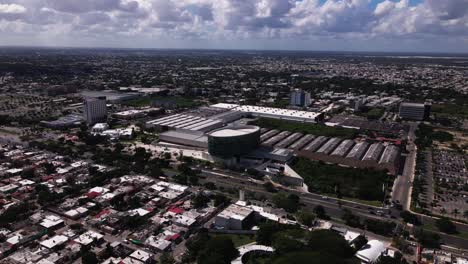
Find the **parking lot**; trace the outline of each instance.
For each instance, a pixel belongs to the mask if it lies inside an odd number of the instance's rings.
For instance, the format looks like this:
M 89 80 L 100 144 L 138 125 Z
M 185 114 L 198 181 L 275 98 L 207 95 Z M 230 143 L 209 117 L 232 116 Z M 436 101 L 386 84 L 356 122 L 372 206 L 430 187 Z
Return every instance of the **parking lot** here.
M 434 151 L 432 155 L 432 162 L 431 166 L 433 171 L 434 183 L 434 201 L 432 211 L 434 213 L 444 215 L 455 218 L 464 219 L 468 219 L 468 172 L 466 166 L 467 159 L 464 155 L 456 152 L 444 151 Z

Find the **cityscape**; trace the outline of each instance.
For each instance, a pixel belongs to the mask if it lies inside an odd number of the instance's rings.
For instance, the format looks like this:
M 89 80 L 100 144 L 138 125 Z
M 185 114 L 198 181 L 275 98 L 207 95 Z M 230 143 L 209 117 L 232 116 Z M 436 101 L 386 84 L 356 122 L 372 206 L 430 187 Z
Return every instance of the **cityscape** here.
M 281 0 L 255 1 L 254 7 L 242 1 L 161 1 L 157 0 L 113 1 L 0 1 L 0 264 L 322 264 L 468 264 L 468 64 L 467 43 L 468 5 L 464 0 L 372 1 L 349 0 L 303 1 Z M 57 44 L 43 45 L 38 34 Z M 148 46 L 148 38 L 164 45 Z M 383 45 L 378 36 L 392 40 Z

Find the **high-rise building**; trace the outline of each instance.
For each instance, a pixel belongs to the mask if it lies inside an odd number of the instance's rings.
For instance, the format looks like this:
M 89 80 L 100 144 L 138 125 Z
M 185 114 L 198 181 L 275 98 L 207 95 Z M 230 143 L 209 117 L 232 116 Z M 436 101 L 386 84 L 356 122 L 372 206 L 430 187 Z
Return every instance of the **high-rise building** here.
M 103 122 L 106 121 L 107 116 L 106 97 L 98 97 L 94 98 L 88 98 L 84 100 L 84 119 L 86 120 L 87 124 L 92 125 L 99 122 Z
M 429 118 L 431 107 L 430 103 L 424 103 L 426 104 L 418 103 L 412 103 L 404 102 L 400 104 L 399 110 L 399 114 L 400 118 L 421 121 Z
M 311 98 L 310 93 L 304 91 L 299 89 L 295 89 L 295 90 L 291 92 L 290 104 L 294 106 L 299 106 L 306 107 L 310 105 L 311 103 Z

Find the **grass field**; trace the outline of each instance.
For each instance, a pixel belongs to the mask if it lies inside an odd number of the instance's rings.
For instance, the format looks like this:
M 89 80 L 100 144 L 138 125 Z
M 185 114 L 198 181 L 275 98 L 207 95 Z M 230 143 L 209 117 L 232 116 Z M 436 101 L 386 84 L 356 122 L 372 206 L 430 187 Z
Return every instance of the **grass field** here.
M 391 186 L 390 182 L 391 178 L 386 172 L 370 169 L 363 169 L 343 167 L 310 160 L 305 158 L 299 158 L 292 164 L 295 171 L 304 178 L 305 182 L 308 186 L 310 192 L 335 195 L 336 197 L 339 193 L 342 197 L 369 201 L 374 205 L 380 204 L 384 197 L 383 184 L 387 182 L 387 186 Z
M 431 112 L 441 116 L 451 117 L 468 118 L 468 105 L 447 104 L 435 104 L 431 106 Z
M 386 109 L 380 108 L 373 108 L 366 112 L 357 113 L 357 115 L 365 117 L 369 119 L 370 120 L 374 120 L 378 119 L 384 114 L 385 110 Z
M 236 247 L 237 247 L 254 242 L 255 242 L 255 237 L 254 235 L 238 234 L 211 234 L 211 236 L 222 237 L 226 237 L 231 239 Z

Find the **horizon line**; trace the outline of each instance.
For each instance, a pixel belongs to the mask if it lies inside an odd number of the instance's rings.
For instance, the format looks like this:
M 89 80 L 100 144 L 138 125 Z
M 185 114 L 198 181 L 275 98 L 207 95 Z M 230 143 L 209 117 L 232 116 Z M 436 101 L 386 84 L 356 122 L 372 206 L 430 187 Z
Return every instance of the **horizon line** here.
M 416 54 L 449 54 L 464 55 L 468 56 L 468 52 L 435 51 L 406 51 L 364 50 L 319 50 L 297 49 L 266 49 L 250 48 L 252 49 L 244 48 L 233 48 L 229 49 L 217 48 L 165 48 L 155 47 L 151 48 L 137 47 L 115 47 L 93 46 L 63 46 L 37 45 L 0 45 L 0 49 L 10 49 L 14 48 L 27 49 L 96 49 L 106 50 L 104 49 L 115 50 L 155 50 L 178 51 L 225 51 L 235 51 L 239 52 L 244 51 L 267 52 L 295 52 L 328 53 L 378 53 L 409 54 L 407 53 Z

